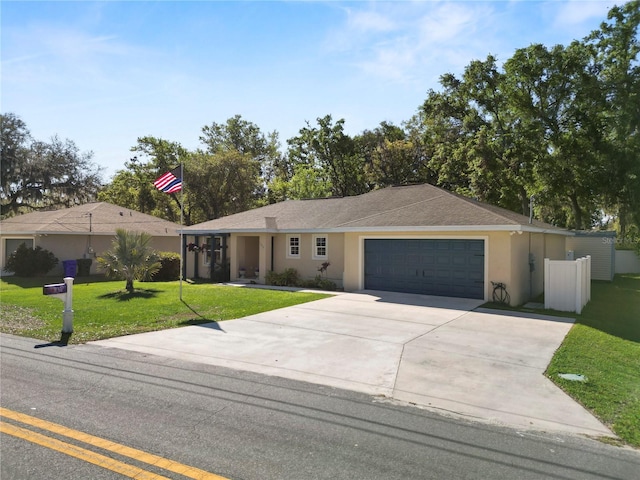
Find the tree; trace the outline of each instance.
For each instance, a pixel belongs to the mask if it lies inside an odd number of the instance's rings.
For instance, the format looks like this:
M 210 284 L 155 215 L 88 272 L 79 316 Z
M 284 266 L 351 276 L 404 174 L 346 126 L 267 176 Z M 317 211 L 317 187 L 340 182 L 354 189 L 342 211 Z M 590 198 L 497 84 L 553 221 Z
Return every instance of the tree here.
M 629 223 L 635 223 L 635 228 L 640 230 L 640 67 L 638 60 L 640 45 L 638 38 L 638 30 L 640 22 L 640 1 L 634 0 L 611 9 L 605 22 L 584 41 L 595 48 L 597 61 L 601 70 L 599 76 L 606 101 L 602 106 L 601 112 L 604 117 L 603 128 L 605 132 L 605 150 L 608 174 L 599 180 L 606 184 L 607 209 L 617 216 L 621 238 L 626 237 Z
M 91 162 L 92 152 L 81 153 L 74 142 L 68 139 L 64 141 L 55 136 L 48 142 L 32 140 L 24 122 L 15 115 L 10 113 L 5 115 L 0 115 L 2 146 L 1 170 L 2 174 L 2 189 L 0 193 L 1 214 L 3 218 L 24 211 L 68 207 L 89 202 L 95 199 L 101 182 L 100 173 L 101 169 Z
M 365 177 L 368 189 L 383 188 L 389 186 L 427 181 L 422 176 L 424 170 L 421 166 L 423 158 L 420 154 L 420 146 L 403 129 L 387 122 L 382 122 L 379 127 L 371 131 L 366 131 L 355 137 L 356 148 L 360 151 L 363 158 Z
M 188 200 L 182 205 L 181 201 L 185 199 L 183 194 L 168 194 L 159 191 L 152 185 L 156 178 L 180 165 L 185 165 L 188 161 L 190 152 L 179 143 L 151 136 L 139 137 L 136 144 L 130 151 L 143 155 L 147 162 L 142 162 L 135 156 L 128 166 L 137 176 L 140 180 L 139 203 L 147 203 L 153 207 L 149 213 L 174 222 L 180 221 L 182 211 L 186 225 L 191 225 L 191 213 Z M 188 170 L 183 168 L 183 180 L 185 185 L 189 185 Z
M 2 163 L 0 180 L 3 192 L 9 192 L 12 184 L 19 181 L 21 167 L 27 163 L 28 151 L 28 147 L 32 141 L 30 133 L 25 123 L 16 115 L 12 113 L 4 115 L 0 115 L 0 143 Z
M 566 47 L 558 45 L 550 49 L 540 45 L 533 45 L 525 49 L 519 49 L 505 64 L 507 86 L 504 91 L 512 98 L 511 107 L 514 113 L 520 120 L 521 130 L 529 133 L 533 141 L 528 143 L 534 161 L 533 182 L 537 189 L 536 196 L 541 202 L 555 206 L 556 217 L 551 219 L 574 228 L 590 228 L 602 205 L 602 179 L 607 174 L 601 149 L 603 125 L 601 112 L 605 103 L 598 81 L 598 66 L 594 64 L 592 50 L 582 43 L 577 41 Z
M 144 232 L 140 233 L 128 231 L 123 229 L 117 229 L 115 238 L 112 243 L 112 247 L 101 256 L 97 258 L 98 264 L 104 269 L 106 277 L 126 280 L 126 289 L 130 294 L 134 292 L 134 280 L 150 280 L 153 275 L 160 270 L 161 266 L 157 252 L 151 248 L 150 243 L 152 236 Z
M 423 151 L 429 151 L 428 167 L 435 173 L 437 185 L 528 215 L 531 195 L 535 195 L 538 215 L 555 224 L 577 228 L 590 228 L 602 207 L 602 178 L 606 172 L 602 149 L 603 118 L 601 113 L 604 102 L 598 83 L 598 66 L 594 63 L 591 49 L 578 41 L 568 47 L 535 45 L 517 51 L 506 61 L 502 70 L 497 67 L 495 58 L 471 62 L 460 79 L 450 74 L 441 77 L 442 92 L 431 91 L 420 112 L 423 135 Z
M 283 200 L 299 200 L 313 198 L 325 198 L 331 196 L 331 182 L 324 180 L 319 170 L 309 165 L 299 164 L 294 167 L 294 173 L 287 182 L 276 178 L 270 185 L 269 190 L 273 196 L 277 196 Z
M 338 120 L 334 125 L 331 114 L 317 119 L 318 127 L 312 127 L 307 121 L 307 126 L 301 129 L 298 136 L 289 139 L 288 160 L 291 164 L 291 170 L 295 171 L 296 166 L 301 164 L 318 171 L 318 176 L 323 182 L 331 183 L 332 195 L 337 196 L 357 195 L 368 191 L 363 172 L 363 159 L 361 154 L 357 151 L 355 142 L 352 138 L 344 133 L 344 119 Z
M 260 199 L 264 196 L 266 187 L 273 178 L 282 161 L 282 157 L 279 150 L 278 132 L 274 131 L 267 135 L 263 134 L 257 125 L 243 119 L 239 114 L 227 120 L 225 124 L 219 124 L 214 122 L 209 126 L 203 127 L 200 140 L 206 147 L 206 152 L 212 154 L 237 151 L 242 155 L 246 155 L 258 164 L 261 182 L 256 185 L 255 197 Z
M 194 213 L 194 220 L 198 216 L 199 221 L 213 219 L 247 210 L 255 206 L 258 198 L 256 193 L 260 184 L 260 165 L 250 154 L 243 154 L 234 149 L 227 151 L 220 151 L 214 154 L 199 151 L 192 153 L 186 167 L 189 173 L 189 197 Z
M 130 149 L 137 154 L 124 164 L 126 169 L 116 172 L 110 184 L 106 185 L 98 194 L 98 200 L 129 208 L 175 222 L 179 222 L 181 214 L 181 199 L 185 199 L 183 195 L 169 194 L 158 191 L 152 183 L 162 174 L 188 161 L 189 152 L 178 143 L 150 136 L 137 138 L 137 144 Z M 186 199 L 183 212 L 185 223 L 191 225 L 189 203 Z M 185 184 L 188 184 L 188 169 L 184 168 Z

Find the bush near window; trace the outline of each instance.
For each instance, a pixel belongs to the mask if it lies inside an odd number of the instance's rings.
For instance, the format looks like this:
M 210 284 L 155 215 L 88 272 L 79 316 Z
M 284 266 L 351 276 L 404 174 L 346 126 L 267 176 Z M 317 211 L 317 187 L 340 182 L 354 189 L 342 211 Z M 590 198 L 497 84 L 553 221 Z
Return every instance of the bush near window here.
M 304 280 L 299 282 L 298 286 L 306 288 L 312 288 L 325 290 L 329 291 L 333 291 L 337 290 L 337 285 L 332 281 L 325 278 L 320 275 L 316 275 L 315 279 Z
M 319 275 L 318 275 L 313 279 L 304 280 L 300 278 L 296 269 L 288 268 L 281 273 L 277 273 L 272 271 L 267 272 L 265 280 L 267 285 L 312 288 L 320 289 L 329 291 L 333 291 L 337 290 L 337 285 L 333 282 Z
M 59 261 L 52 252 L 46 250 L 39 246 L 32 248 L 27 247 L 24 242 L 8 257 L 5 269 L 5 271 L 9 272 L 21 277 L 30 277 L 45 274 L 58 265 Z
M 180 254 L 173 252 L 159 252 L 160 259 L 159 260 L 161 264 L 160 270 L 152 277 L 152 281 L 157 282 L 161 282 L 178 280 L 180 275 Z
M 273 271 L 268 271 L 265 278 L 265 282 L 269 285 L 280 286 L 288 286 L 293 287 L 298 286 L 299 280 L 299 275 L 296 269 L 292 268 L 288 268 L 281 273 L 277 273 Z

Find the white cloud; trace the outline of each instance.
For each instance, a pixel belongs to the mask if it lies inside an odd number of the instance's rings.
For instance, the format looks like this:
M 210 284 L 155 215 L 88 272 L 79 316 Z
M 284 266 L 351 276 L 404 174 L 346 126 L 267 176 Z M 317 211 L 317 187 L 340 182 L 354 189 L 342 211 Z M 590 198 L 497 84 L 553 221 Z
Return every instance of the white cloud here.
M 581 25 L 594 19 L 605 20 L 609 11 L 615 4 L 620 2 L 596 0 L 569 0 L 562 2 L 562 6 L 558 11 L 555 18 L 554 25 L 557 28 L 567 28 L 580 27 Z
M 479 8 L 473 5 L 456 3 L 454 4 L 446 3 L 421 16 L 416 25 L 418 34 L 424 47 L 435 46 L 446 47 L 451 44 L 458 44 L 462 41 L 466 41 L 471 33 L 475 33 L 477 29 L 476 24 L 492 13 L 483 7 Z
M 386 32 L 391 31 L 397 28 L 397 23 L 391 18 L 376 11 L 355 11 L 352 9 L 346 9 L 348 17 L 347 19 L 348 27 L 357 31 L 366 32 Z
M 339 28 L 332 31 L 328 43 L 335 47 L 331 53 L 343 55 L 347 61 L 358 68 L 367 76 L 406 85 L 412 83 L 423 85 L 426 76 L 433 78 L 452 69 L 458 70 L 472 59 L 487 56 L 486 46 L 479 45 L 476 38 L 479 30 L 490 28 L 493 11 L 492 5 L 470 2 L 394 2 L 365 4 L 357 10 L 353 7 L 345 10 L 345 21 Z M 431 70 L 438 65 L 439 71 L 435 76 Z

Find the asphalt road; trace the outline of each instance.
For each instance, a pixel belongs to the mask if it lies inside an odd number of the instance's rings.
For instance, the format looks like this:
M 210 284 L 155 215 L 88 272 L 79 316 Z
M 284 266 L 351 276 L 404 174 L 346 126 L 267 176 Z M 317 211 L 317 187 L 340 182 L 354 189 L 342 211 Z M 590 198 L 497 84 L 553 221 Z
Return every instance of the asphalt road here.
M 446 416 L 378 397 L 307 383 L 93 345 L 45 346 L 34 340 L 1 335 L 0 394 L 3 432 L 0 436 L 0 477 L 4 479 L 123 479 L 129 467 L 169 478 L 196 478 L 195 473 L 207 471 L 229 479 L 501 479 L 636 479 L 640 466 L 640 451 L 603 444 L 587 438 L 509 429 Z M 57 446 L 57 450 L 44 442 L 43 438 Z

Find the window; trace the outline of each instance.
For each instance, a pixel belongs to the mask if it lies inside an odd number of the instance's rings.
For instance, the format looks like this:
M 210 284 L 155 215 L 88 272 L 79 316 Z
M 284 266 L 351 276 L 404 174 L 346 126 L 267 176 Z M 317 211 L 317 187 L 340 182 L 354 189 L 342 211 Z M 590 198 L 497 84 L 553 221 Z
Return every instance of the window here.
M 312 255 L 313 259 L 328 259 L 328 240 L 327 236 L 321 235 L 314 235 L 313 240 L 313 250 Z
M 216 265 L 220 265 L 221 261 L 221 252 L 222 238 L 219 236 L 212 237 L 206 237 L 201 249 L 202 253 L 203 265 L 206 266 L 211 266 L 211 260 Z
M 288 235 L 287 238 L 287 258 L 300 258 L 300 236 Z
M 28 238 L 16 239 L 7 238 L 5 241 L 5 251 L 7 257 L 17 250 L 18 247 L 23 243 L 24 243 L 26 247 L 32 249 L 34 243 L 32 238 Z
M 205 237 L 205 240 L 201 247 L 202 257 L 202 262 L 204 266 L 210 266 L 211 264 L 211 237 Z

